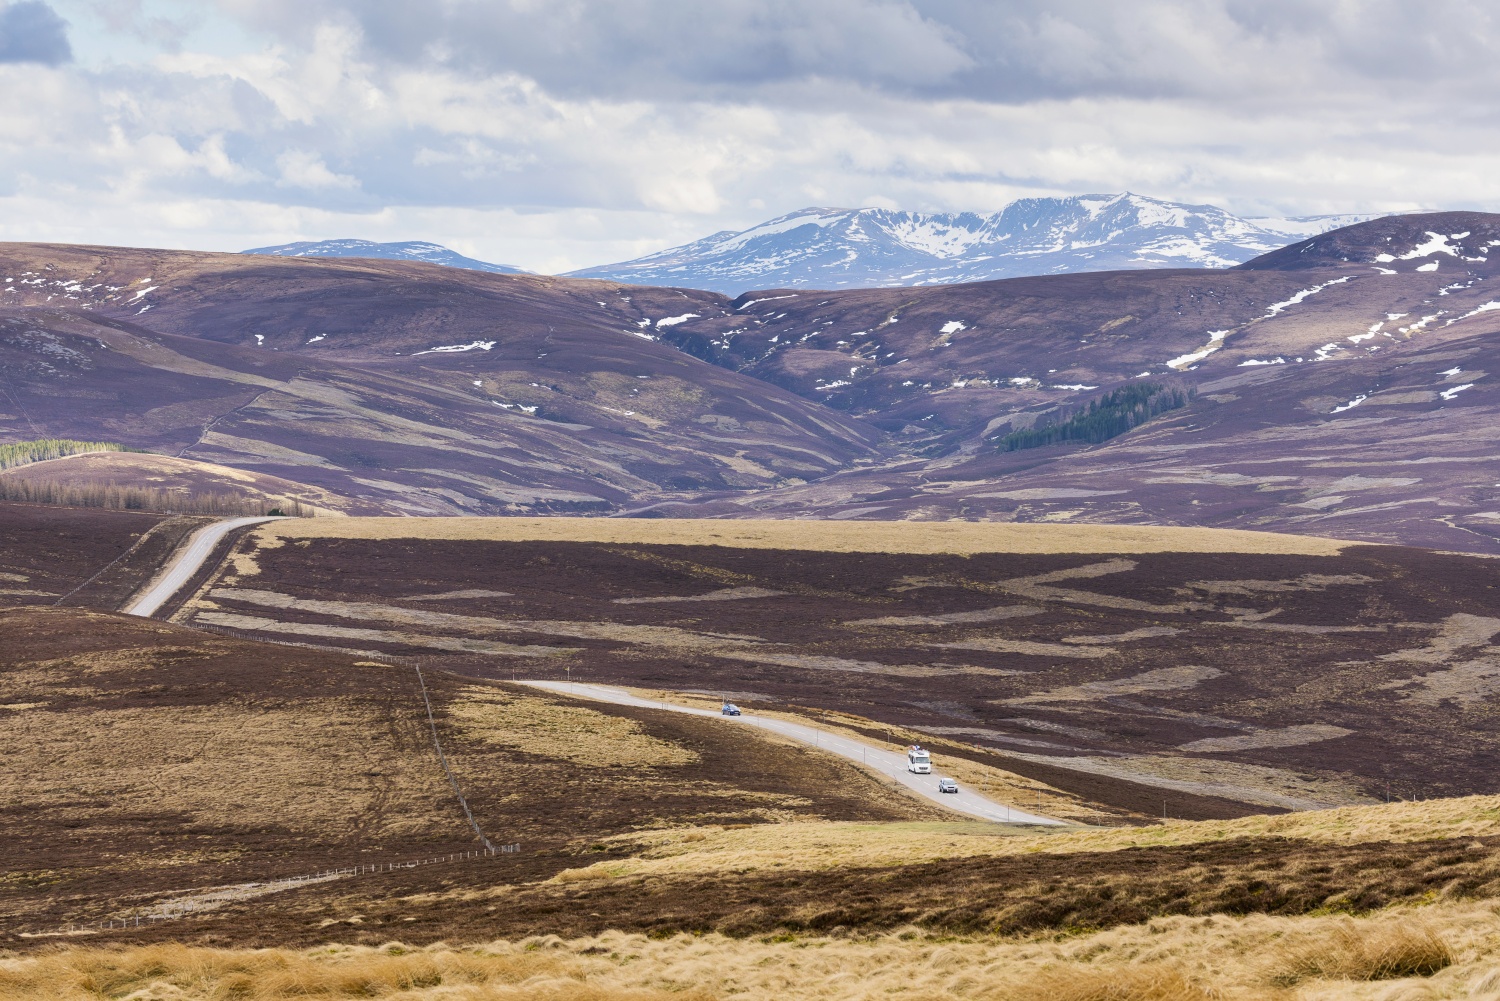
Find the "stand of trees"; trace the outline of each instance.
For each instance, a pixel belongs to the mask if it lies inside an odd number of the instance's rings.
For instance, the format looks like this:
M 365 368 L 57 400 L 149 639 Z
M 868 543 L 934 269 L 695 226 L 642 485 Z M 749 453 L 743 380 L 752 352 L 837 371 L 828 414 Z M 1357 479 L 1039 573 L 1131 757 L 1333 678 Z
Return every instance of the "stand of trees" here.
M 90 442 L 66 439 L 40 439 L 17 443 L 0 445 L 0 470 L 84 453 L 130 451 L 120 444 L 104 442 Z
M 116 510 L 225 517 L 271 515 L 310 517 L 317 513 L 293 499 L 281 498 L 252 498 L 241 495 L 210 492 L 188 493 L 121 485 L 109 482 L 62 482 L 42 480 L 29 480 L 0 476 L 0 501 L 6 501 Z
M 1150 382 L 1129 385 L 1106 394 L 1065 420 L 1049 425 L 1013 431 L 1000 439 L 997 446 L 1000 451 L 1012 451 L 1046 446 L 1071 441 L 1079 441 L 1096 444 L 1124 433 L 1162 413 L 1185 406 L 1192 399 L 1193 391 Z

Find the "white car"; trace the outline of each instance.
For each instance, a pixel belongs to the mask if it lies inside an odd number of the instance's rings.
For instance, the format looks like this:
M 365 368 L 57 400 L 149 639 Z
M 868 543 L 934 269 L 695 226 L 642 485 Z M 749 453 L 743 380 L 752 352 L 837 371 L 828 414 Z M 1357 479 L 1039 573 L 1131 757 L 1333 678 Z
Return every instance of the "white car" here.
M 951 793 L 956 794 L 959 790 L 955 781 L 950 778 L 940 778 L 938 782 L 938 791 L 941 793 Z

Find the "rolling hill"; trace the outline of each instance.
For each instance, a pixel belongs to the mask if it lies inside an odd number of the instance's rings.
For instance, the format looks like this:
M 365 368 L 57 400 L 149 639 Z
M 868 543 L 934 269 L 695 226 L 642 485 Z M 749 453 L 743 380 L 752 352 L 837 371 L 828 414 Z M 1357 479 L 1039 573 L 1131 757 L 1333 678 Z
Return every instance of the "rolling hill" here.
M 280 476 L 396 513 L 608 511 L 667 492 L 763 486 L 819 477 L 877 452 L 878 431 L 799 396 L 691 357 L 659 341 L 640 324 L 719 308 L 719 297 L 527 276 L 492 275 L 428 264 L 11 245 L 0 249 L 0 267 L 10 277 L 0 298 L 0 358 L 5 374 L 1 433 L 13 440 L 77 435 Z
M 1460 550 L 1497 551 L 1499 469 L 1484 443 L 1496 403 L 1484 366 L 1500 327 L 1492 280 L 1500 216 L 1446 212 L 1375 220 L 1314 237 L 1233 268 L 1083 273 L 903 289 L 769 290 L 739 295 L 352 259 L 276 258 L 25 245 L 1 248 L 0 345 L 6 371 L 0 432 L 13 441 L 51 436 L 110 441 L 283 477 L 389 513 L 622 513 L 677 516 L 1128 521 L 1287 530 Z M 1192 400 L 1115 439 L 1003 450 L 1008 434 L 1049 426 L 1129 385 L 1159 386 Z
M 305 241 L 247 250 L 240 253 L 252 255 L 298 257 L 327 257 L 400 260 L 421 262 L 491 273 L 508 274 L 528 273 L 523 269 L 507 265 L 495 264 L 467 257 L 440 245 L 418 241 L 390 242 L 383 243 L 354 239 L 332 239 L 320 241 Z

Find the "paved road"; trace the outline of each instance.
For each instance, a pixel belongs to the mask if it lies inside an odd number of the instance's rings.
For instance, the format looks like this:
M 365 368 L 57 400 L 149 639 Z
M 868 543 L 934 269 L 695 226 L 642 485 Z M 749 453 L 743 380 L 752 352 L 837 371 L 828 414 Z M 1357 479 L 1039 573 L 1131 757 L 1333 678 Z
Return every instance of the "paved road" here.
M 1057 825 L 1064 822 L 1034 814 L 994 801 L 961 786 L 958 794 L 943 794 L 936 791 L 939 774 L 917 775 L 908 772 L 905 754 L 828 733 L 813 727 L 770 717 L 760 717 L 748 713 L 739 717 L 725 717 L 716 711 L 691 708 L 644 699 L 614 687 L 594 684 L 545 681 L 526 681 L 520 683 L 561 694 L 624 705 L 663 709 L 721 720 L 728 724 L 758 727 L 848 758 L 892 779 L 915 794 L 949 809 L 986 820 L 1009 823 Z
M 173 560 L 147 591 L 122 610 L 126 614 L 150 618 L 196 574 L 226 534 L 242 527 L 276 519 L 267 517 L 243 517 L 217 522 L 199 529 L 175 552 Z

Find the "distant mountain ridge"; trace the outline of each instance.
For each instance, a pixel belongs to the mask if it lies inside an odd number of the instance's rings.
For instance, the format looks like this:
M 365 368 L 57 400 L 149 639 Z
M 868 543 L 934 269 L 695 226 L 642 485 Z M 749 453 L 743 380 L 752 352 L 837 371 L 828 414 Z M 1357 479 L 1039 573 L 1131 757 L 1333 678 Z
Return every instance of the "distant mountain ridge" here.
M 1128 193 L 1017 200 L 998 213 L 931 214 L 880 209 L 807 208 L 739 232 L 727 231 L 638 259 L 569 272 L 568 277 L 605 279 L 628 283 L 699 288 L 734 295 L 757 289 L 802 287 L 825 289 L 947 284 L 1059 273 L 1180 267 L 1213 268 L 1234 266 L 1298 240 L 1372 218 L 1365 215 L 1336 215 L 1289 218 L 1240 218 L 1210 205 L 1187 205 Z
M 242 254 L 293 257 L 373 258 L 417 261 L 451 267 L 501 274 L 524 274 L 529 272 L 513 266 L 490 263 L 467 257 L 440 245 L 428 242 L 414 241 L 380 243 L 371 241 L 354 239 L 333 239 L 321 241 L 307 241 L 241 251 Z

